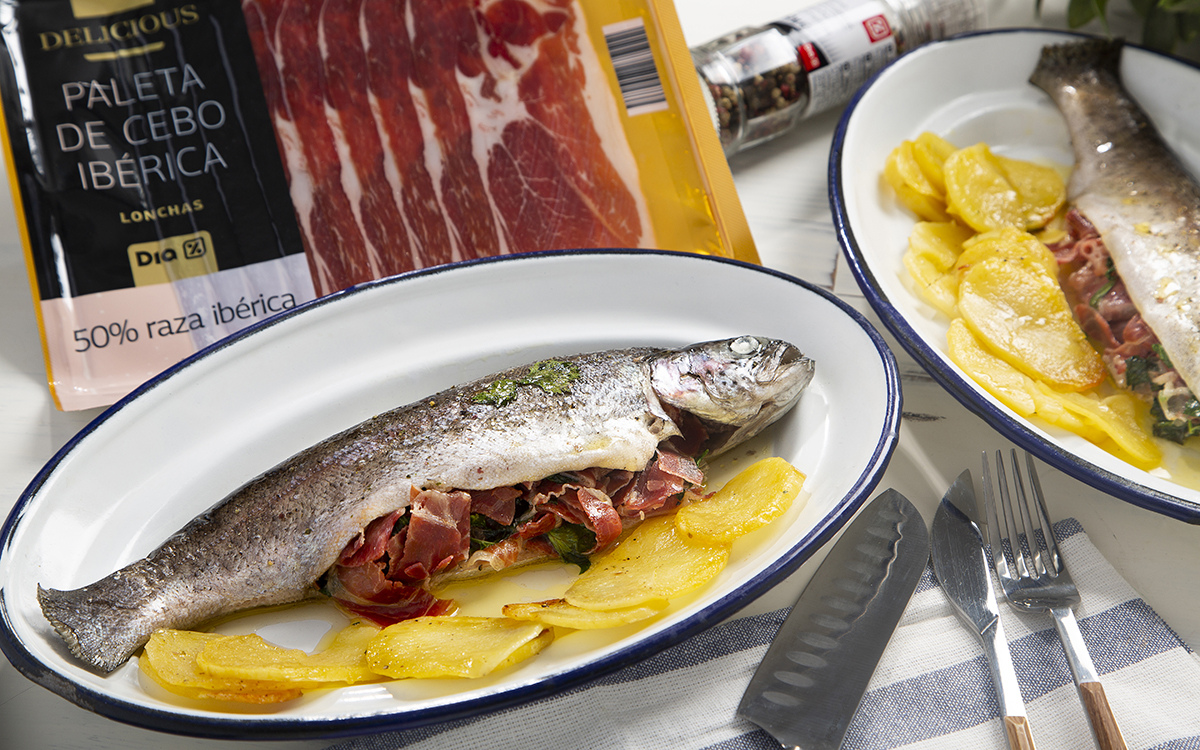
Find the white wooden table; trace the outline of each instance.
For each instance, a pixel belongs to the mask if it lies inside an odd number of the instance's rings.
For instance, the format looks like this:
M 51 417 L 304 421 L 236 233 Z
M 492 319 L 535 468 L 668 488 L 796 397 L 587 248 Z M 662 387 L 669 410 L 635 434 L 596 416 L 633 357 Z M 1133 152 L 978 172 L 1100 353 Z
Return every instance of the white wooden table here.
M 828 150 L 840 112 L 833 111 L 809 120 L 797 131 L 730 160 L 734 176 L 764 264 L 834 290 L 874 320 L 850 275 L 841 265 L 826 192 Z M 18 232 L 4 181 L 0 204 L 0 518 L 4 517 L 28 482 L 60 446 L 100 412 L 61 413 L 50 402 Z M 1132 506 L 1055 472 L 1045 470 L 1043 478 L 1052 518 L 1078 517 L 1099 550 L 1194 649 L 1200 647 L 1200 529 Z M 942 390 L 897 346 L 893 346 L 901 366 L 906 416 L 898 449 L 879 487 L 894 487 L 911 499 L 928 521 L 944 489 L 963 468 L 977 469 L 980 450 L 1009 446 L 1006 441 Z M 324 748 L 330 741 L 240 743 L 167 736 L 117 723 L 81 709 L 25 679 L 6 660 L 0 659 L 0 748 L 7 750 L 136 749 L 178 748 L 182 750 L 243 747 L 262 750 Z M 813 3 L 809 0 L 676 0 L 685 35 L 692 47 L 741 26 L 769 21 Z M 746 608 L 745 613 L 768 611 L 791 604 L 823 556 L 821 551 L 788 580 Z M 1031 0 L 991 0 L 989 27 L 1034 26 Z M 1041 25 L 1064 28 L 1065 0 L 1046 0 Z

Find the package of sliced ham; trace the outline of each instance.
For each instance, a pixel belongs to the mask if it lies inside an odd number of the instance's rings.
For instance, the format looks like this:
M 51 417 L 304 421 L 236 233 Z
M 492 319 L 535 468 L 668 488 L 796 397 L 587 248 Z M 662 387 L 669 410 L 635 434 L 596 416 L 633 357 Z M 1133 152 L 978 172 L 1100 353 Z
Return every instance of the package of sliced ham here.
M 66 411 L 109 405 L 181 358 L 271 315 L 354 284 L 412 270 L 489 256 L 538 250 L 606 247 L 651 248 L 708 253 L 757 263 L 757 255 L 672 4 L 663 0 L 0 0 L 0 86 L 5 118 L 3 142 L 55 404 Z

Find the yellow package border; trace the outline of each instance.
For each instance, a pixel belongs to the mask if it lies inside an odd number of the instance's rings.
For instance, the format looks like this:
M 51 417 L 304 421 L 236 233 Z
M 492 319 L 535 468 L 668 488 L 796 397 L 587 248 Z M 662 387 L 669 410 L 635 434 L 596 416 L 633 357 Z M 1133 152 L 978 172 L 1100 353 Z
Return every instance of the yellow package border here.
M 624 130 L 638 165 L 640 186 L 648 204 L 659 249 L 711 254 L 756 264 L 761 263 L 742 206 L 672 0 L 578 0 L 583 9 L 592 45 L 601 56 L 610 89 L 619 107 Z M 626 113 L 602 27 L 641 17 L 657 63 L 668 106 L 662 110 L 632 115 Z
M 17 165 L 10 139 L 9 129 L 6 123 L 0 123 L 0 145 L 3 149 L 8 178 L 10 195 L 13 205 L 23 251 L 26 269 L 32 295 L 34 311 L 37 323 L 48 387 L 53 402 L 57 410 L 64 411 L 63 405 L 59 397 L 53 373 L 49 343 L 41 302 L 41 294 L 38 282 L 32 242 L 29 233 L 26 209 L 21 190 Z

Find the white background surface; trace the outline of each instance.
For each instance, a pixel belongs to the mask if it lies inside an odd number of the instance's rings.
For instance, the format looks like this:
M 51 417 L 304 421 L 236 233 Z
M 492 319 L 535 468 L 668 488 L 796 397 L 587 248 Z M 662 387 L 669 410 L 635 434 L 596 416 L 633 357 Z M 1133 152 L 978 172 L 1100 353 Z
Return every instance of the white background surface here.
M 832 226 L 826 188 L 828 150 L 840 112 L 834 110 L 806 122 L 797 131 L 731 160 L 734 176 L 764 264 L 833 289 L 867 312 L 848 272 L 838 272 L 839 250 Z M 7 195 L 0 196 L 0 515 L 5 515 L 22 490 L 55 451 L 99 412 L 59 413 L 50 401 L 18 232 Z M 1052 518 L 1078 517 L 1100 551 L 1194 649 L 1200 642 L 1200 529 L 1125 504 L 1055 472 L 1042 474 Z M 941 493 L 963 468 L 977 469 L 981 450 L 1008 446 L 994 431 L 955 402 L 894 346 L 902 369 L 906 414 L 900 444 L 881 486 L 900 489 L 930 521 Z M 324 748 L 328 741 L 238 743 L 169 736 L 122 725 L 85 711 L 25 679 L 5 660 L 0 659 L 0 748 L 7 750 L 65 750 L 69 748 L 219 748 Z M 742 26 L 766 22 L 811 4 L 813 0 L 675 0 L 688 44 L 693 46 Z M 749 613 L 790 605 L 821 557 L 820 553 L 791 578 L 746 609 Z M 989 10 L 992 27 L 1033 25 L 1033 0 L 992 0 Z M 1066 0 L 1047 0 L 1041 24 L 1062 29 Z

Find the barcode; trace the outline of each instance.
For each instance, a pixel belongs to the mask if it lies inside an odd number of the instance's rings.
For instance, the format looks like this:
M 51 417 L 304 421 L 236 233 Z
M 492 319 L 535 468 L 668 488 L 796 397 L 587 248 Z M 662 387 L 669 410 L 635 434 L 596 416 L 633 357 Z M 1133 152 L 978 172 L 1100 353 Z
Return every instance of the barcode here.
M 642 18 L 636 18 L 607 26 L 602 29 L 626 110 L 631 115 L 667 109 L 666 96 Z

